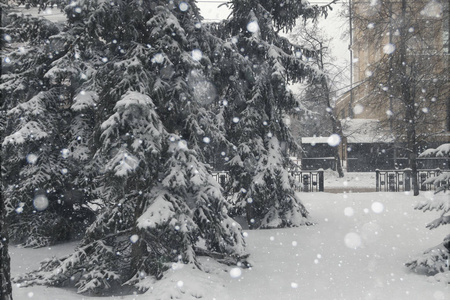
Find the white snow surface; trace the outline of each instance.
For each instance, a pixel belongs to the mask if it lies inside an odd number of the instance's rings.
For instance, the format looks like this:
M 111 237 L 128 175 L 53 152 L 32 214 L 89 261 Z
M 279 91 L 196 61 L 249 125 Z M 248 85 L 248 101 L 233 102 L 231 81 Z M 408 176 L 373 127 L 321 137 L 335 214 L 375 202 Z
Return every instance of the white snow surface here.
M 372 192 L 376 191 L 376 172 L 344 172 L 345 176 L 339 179 L 338 173 L 330 169 L 326 169 L 324 172 L 324 188 L 325 192 L 344 192 L 348 193 L 361 192 Z
M 427 224 L 438 216 L 438 212 L 424 212 L 413 209 L 417 203 L 433 196 L 433 192 L 423 192 L 417 198 L 407 193 L 300 193 L 299 195 L 317 225 L 285 229 L 248 231 L 244 234 L 253 267 L 249 270 L 225 266 L 204 258 L 200 259 L 205 272 L 194 269 L 191 265 L 174 264 L 161 281 L 149 280 L 150 290 L 140 295 L 119 295 L 107 297 L 93 297 L 77 294 L 74 290 L 39 286 L 20 288 L 15 285 L 13 289 L 14 299 L 31 299 L 35 300 L 114 299 L 185 299 L 249 300 L 298 299 L 345 299 L 349 300 L 370 299 L 450 299 L 450 286 L 428 280 L 427 276 L 409 271 L 403 264 L 429 248 L 439 244 L 448 233 L 448 225 L 430 231 L 426 228 Z M 63 256 L 75 247 L 77 243 L 67 243 L 49 248 L 33 249 L 23 249 L 12 246 L 10 252 L 12 259 L 12 275 L 16 276 L 38 267 L 39 261 L 52 256 Z

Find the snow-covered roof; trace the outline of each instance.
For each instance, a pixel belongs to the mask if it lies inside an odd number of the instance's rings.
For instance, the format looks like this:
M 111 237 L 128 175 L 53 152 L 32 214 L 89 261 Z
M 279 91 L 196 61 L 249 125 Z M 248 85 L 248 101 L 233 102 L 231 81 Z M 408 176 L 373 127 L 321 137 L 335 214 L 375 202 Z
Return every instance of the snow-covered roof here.
M 389 136 L 387 132 L 383 129 L 379 121 L 375 119 L 347 119 L 345 120 L 341 120 L 343 134 L 347 139 L 347 143 L 384 143 L 393 142 L 393 138 Z
M 301 139 L 301 143 L 304 144 L 327 144 L 328 142 L 328 137 L 304 137 L 302 138 Z

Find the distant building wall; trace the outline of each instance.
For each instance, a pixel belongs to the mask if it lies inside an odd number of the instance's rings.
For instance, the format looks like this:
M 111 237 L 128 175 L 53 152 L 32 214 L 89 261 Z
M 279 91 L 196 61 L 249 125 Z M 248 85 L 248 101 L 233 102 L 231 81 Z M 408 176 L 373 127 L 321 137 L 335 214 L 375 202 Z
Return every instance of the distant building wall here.
M 400 36 L 392 29 L 402 13 L 402 1 L 392 0 L 374 2 L 370 1 L 354 0 L 354 19 L 352 49 L 354 58 L 353 63 L 353 89 L 340 96 L 335 104 L 335 113 L 338 118 L 344 120 L 349 118 L 378 120 L 386 132 L 396 130 L 395 135 L 400 137 L 405 134 L 403 127 L 392 125 L 394 121 L 400 124 L 404 108 L 388 93 L 373 85 L 389 82 L 388 78 L 378 78 L 379 82 L 374 83 L 370 81 L 374 73 L 378 74 L 374 67 L 382 59 L 386 59 L 386 53 L 382 46 L 392 43 L 395 47 Z M 449 56 L 449 6 L 448 1 L 440 1 L 416 0 L 418 1 L 407 1 L 408 7 L 407 15 L 419 19 L 414 28 L 408 29 L 418 35 L 407 42 L 407 57 L 413 58 L 422 57 L 430 66 L 430 71 L 426 71 L 421 78 L 424 82 L 423 87 L 418 86 L 414 92 L 418 100 L 425 103 L 422 115 L 418 117 L 417 135 L 422 147 L 432 146 L 450 142 L 450 109 Z M 362 20 L 357 18 L 357 14 L 366 17 L 378 13 L 376 4 L 388 6 L 390 11 L 384 16 L 388 19 L 362 25 Z M 340 150 L 344 163 L 350 166 L 355 159 L 362 159 L 347 151 L 349 144 L 344 137 L 344 142 Z M 427 89 L 427 80 L 435 85 L 434 97 L 421 97 L 422 89 Z M 376 152 L 380 145 L 374 144 L 357 146 L 358 152 L 369 151 Z M 378 30 L 380 38 L 375 41 L 370 36 L 371 30 Z M 423 13 L 428 9 L 436 9 L 426 5 L 437 5 L 438 10 L 432 14 Z M 398 140 L 390 148 L 400 147 L 401 143 L 405 141 L 404 137 Z M 392 117 L 393 112 L 398 112 L 397 120 Z M 398 158 L 401 150 L 391 156 Z

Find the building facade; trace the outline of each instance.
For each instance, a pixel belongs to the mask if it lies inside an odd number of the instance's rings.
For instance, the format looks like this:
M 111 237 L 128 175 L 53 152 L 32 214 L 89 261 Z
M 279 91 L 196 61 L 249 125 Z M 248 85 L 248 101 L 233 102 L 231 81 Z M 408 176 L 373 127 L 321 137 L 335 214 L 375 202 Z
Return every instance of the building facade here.
M 335 102 L 335 114 L 342 120 L 344 140 L 341 151 L 344 162 L 351 165 L 351 161 L 360 158 L 363 152 L 374 153 L 377 159 L 366 159 L 372 168 L 390 168 L 405 167 L 402 161 L 406 159 L 404 153 L 414 150 L 418 154 L 428 147 L 435 147 L 440 144 L 450 142 L 449 27 L 449 1 L 434 0 L 418 1 L 397 0 L 375 1 L 355 0 L 351 6 L 353 38 L 351 48 L 353 53 L 352 70 L 352 88 Z M 359 135 L 357 124 L 362 132 L 369 127 L 378 126 L 377 130 L 366 131 L 364 141 L 356 141 L 351 135 Z M 345 130 L 346 122 L 352 130 Z M 445 163 L 443 167 L 449 168 Z

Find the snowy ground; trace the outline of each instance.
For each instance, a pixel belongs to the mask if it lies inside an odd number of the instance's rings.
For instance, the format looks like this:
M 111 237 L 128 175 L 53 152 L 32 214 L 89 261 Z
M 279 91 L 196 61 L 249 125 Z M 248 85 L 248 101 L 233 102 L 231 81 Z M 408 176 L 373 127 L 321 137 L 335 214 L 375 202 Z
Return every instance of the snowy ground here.
M 372 192 L 376 191 L 376 172 L 345 172 L 345 176 L 343 178 L 339 178 L 337 172 L 336 172 L 329 169 L 324 171 L 324 188 L 325 192 Z
M 152 290 L 140 295 L 116 296 L 112 299 L 193 299 L 200 297 L 219 300 L 246 299 L 270 300 L 277 299 L 305 299 L 309 300 L 336 299 L 358 300 L 363 299 L 450 299 L 450 287 L 440 283 L 428 282 L 426 276 L 412 273 L 402 264 L 431 246 L 438 245 L 449 231 L 444 227 L 430 231 L 424 227 L 437 216 L 436 212 L 424 213 L 413 209 L 415 203 L 426 197 L 433 197 L 431 191 L 416 197 L 403 193 L 304 193 L 300 195 L 315 222 L 316 226 L 274 230 L 246 231 L 248 248 L 254 266 L 248 270 L 227 267 L 203 260 L 206 273 L 194 270 L 188 266 L 174 266 L 165 279 L 155 283 Z M 37 267 L 40 260 L 55 255 L 59 256 L 70 251 L 76 244 L 71 243 L 37 250 L 11 248 L 13 276 Z M 14 299 L 64 300 L 83 299 L 105 299 L 105 297 L 92 297 L 77 295 L 74 291 L 55 288 L 39 287 L 19 288 L 15 286 L 13 291 Z

